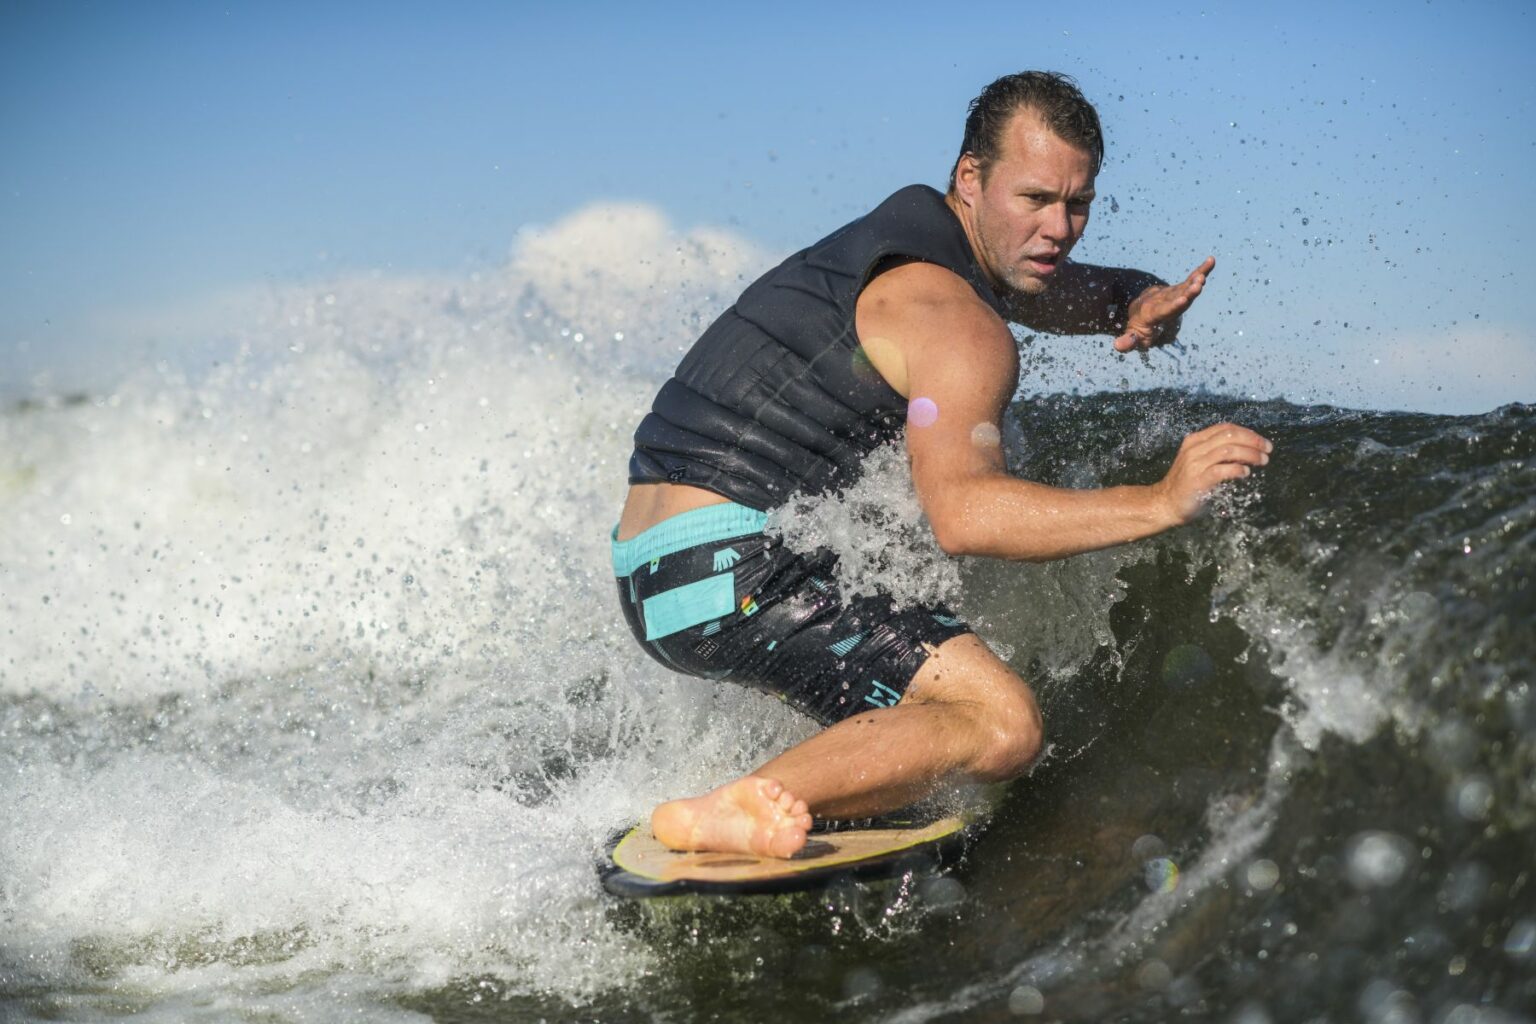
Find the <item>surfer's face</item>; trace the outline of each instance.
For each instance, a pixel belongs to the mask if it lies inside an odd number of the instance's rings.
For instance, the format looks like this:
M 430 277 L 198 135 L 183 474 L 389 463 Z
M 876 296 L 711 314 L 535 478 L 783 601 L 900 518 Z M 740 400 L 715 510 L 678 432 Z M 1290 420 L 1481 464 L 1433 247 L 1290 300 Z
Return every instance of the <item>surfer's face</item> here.
M 956 194 L 971 213 L 972 243 L 979 249 L 977 256 L 993 281 L 1016 292 L 1032 295 L 1046 292 L 1061 265 L 1086 228 L 1094 192 L 1094 169 L 1091 154 L 1065 141 L 1041 123 L 1031 110 L 1015 114 L 1005 130 L 1000 154 L 984 171 L 971 155 L 963 156 L 956 173 Z

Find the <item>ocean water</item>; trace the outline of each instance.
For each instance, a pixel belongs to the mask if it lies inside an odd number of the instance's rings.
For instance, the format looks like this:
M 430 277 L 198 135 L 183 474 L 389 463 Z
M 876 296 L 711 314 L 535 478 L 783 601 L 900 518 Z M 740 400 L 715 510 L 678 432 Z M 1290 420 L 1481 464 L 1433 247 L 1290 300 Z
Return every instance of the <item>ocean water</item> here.
M 809 733 L 808 726 L 769 698 L 671 676 L 635 648 L 620 619 L 606 554 L 634 424 L 694 333 L 764 264 L 764 255 L 706 231 L 679 237 L 642 209 L 613 206 L 522 239 L 508 266 L 461 279 L 382 281 L 367 276 L 278 292 L 232 319 L 198 365 L 160 366 L 101 394 L 13 407 L 0 418 L 0 1017 L 22 1020 L 1006 1020 L 1495 1022 L 1536 1020 L 1536 408 L 1516 405 L 1470 417 L 1363 412 L 1223 396 L 1186 387 L 1051 395 L 1049 373 L 1010 410 L 1004 442 L 1018 473 L 1071 487 L 1156 479 L 1185 432 L 1226 418 L 1254 426 L 1277 443 L 1272 465 L 1219 497 L 1199 524 L 1138 544 L 1039 567 L 942 559 L 917 512 L 899 451 L 881 452 L 864 484 L 777 521 L 789 541 L 840 549 L 848 585 L 951 599 L 1042 695 L 1051 749 L 953 871 L 793 897 L 627 903 L 602 893 L 593 868 L 611 834 L 664 798 L 706 789 Z

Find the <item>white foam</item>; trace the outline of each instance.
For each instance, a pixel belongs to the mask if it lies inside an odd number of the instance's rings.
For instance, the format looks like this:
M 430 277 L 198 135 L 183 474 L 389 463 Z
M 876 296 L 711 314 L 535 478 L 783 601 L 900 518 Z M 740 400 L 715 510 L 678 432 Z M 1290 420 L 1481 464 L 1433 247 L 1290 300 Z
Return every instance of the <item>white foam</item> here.
M 290 1016 L 318 971 L 352 1000 L 477 977 L 578 1002 L 643 972 L 650 954 L 608 923 L 593 864 L 610 832 L 663 799 L 714 785 L 805 732 L 792 714 L 767 698 L 677 678 L 642 656 L 620 623 L 606 540 L 622 496 L 630 435 L 662 375 L 721 304 L 709 298 L 763 264 L 757 249 L 720 231 L 680 234 L 643 207 L 599 207 L 523 238 L 504 268 L 456 281 L 363 276 L 275 293 L 240 309 L 217 367 L 195 379 L 163 366 L 92 402 L 0 416 L 0 774 L 0 944 L 10 976 L 66 987 L 99 969 L 165 1013 L 178 1004 L 258 1006 L 233 994 L 258 984 Z
M 768 532 L 780 534 L 789 549 L 809 552 L 824 547 L 838 556 L 836 574 L 839 587 L 846 596 L 886 593 L 898 604 L 931 604 L 957 600 L 960 590 L 959 565 L 939 548 L 915 493 L 904 445 L 891 445 L 876 450 L 865 462 L 862 476 L 842 492 L 793 500 L 770 514 Z

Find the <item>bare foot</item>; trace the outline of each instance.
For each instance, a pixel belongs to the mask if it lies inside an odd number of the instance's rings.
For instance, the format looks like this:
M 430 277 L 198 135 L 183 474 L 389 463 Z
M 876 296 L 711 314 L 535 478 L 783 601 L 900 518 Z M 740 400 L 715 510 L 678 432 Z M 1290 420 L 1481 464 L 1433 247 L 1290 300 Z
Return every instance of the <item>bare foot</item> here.
M 673 850 L 750 853 L 760 856 L 790 858 L 805 845 L 812 819 L 805 801 L 796 798 L 775 780 L 748 775 L 700 797 L 673 801 L 658 806 L 651 819 L 653 833 L 660 842 Z

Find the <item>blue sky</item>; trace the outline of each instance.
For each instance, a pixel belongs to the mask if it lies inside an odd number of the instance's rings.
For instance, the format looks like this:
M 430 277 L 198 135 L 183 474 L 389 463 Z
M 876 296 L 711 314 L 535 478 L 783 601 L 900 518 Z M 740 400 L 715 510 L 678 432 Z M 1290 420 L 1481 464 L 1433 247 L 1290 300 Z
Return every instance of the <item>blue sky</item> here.
M 25 393 L 42 370 L 54 387 L 102 386 L 147 343 L 123 312 L 179 307 L 228 288 L 318 280 L 347 271 L 459 272 L 503 262 L 521 227 L 552 222 L 598 200 L 633 200 L 658 206 L 678 228 L 723 225 L 775 253 L 798 248 L 912 180 L 941 184 L 954 157 L 966 102 L 995 75 L 1032 66 L 1069 71 L 1101 109 L 1110 141 L 1099 204 L 1078 258 L 1182 275 L 1209 251 L 1220 264 L 1193 322 L 1198 338 L 1233 347 L 1234 362 L 1301 396 L 1310 382 L 1285 375 L 1303 357 L 1339 401 L 1464 411 L 1536 394 L 1536 292 L 1530 288 L 1536 220 L 1531 168 L 1536 158 L 1536 15 L 1520 4 L 1472 3 L 1227 5 L 1179 10 L 1134 4 L 1039 10 L 1020 4 L 569 4 L 52 4 L 13 2 L 0 9 L 0 394 Z

